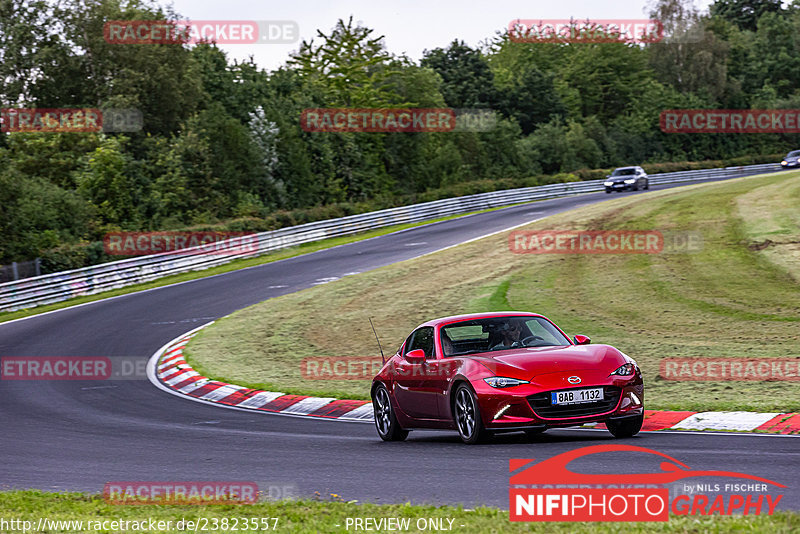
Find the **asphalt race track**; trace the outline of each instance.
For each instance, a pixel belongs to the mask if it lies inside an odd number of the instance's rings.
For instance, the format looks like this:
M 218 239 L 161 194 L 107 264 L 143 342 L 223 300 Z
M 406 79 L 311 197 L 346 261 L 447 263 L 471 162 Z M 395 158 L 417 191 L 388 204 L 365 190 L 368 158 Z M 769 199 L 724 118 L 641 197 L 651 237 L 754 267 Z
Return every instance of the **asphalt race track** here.
M 238 411 L 198 403 L 162 392 L 147 381 L 2 381 L 0 388 L 0 489 L 29 488 L 99 492 L 107 481 L 256 481 L 260 487 L 271 486 L 302 496 L 335 493 L 344 499 L 377 502 L 454 503 L 508 506 L 508 459 L 513 458 L 544 458 L 578 447 L 595 444 L 626 443 L 652 448 L 681 460 L 694 469 L 741 471 L 787 484 L 779 509 L 800 509 L 800 488 L 790 468 L 800 464 L 800 438 L 759 435 L 662 432 L 644 433 L 627 440 L 613 440 L 605 430 L 552 430 L 530 443 L 520 434 L 500 435 L 492 445 L 463 446 L 455 433 L 413 432 L 405 443 L 382 443 L 371 424 L 318 420 Z M 373 269 L 569 209 L 618 197 L 600 193 L 533 203 L 437 223 L 226 274 L 109 299 L 0 325 L 0 354 L 4 356 L 134 356 L 146 360 L 167 341 L 195 327 L 262 300 L 302 289 L 324 280 Z M 639 463 L 623 456 L 610 455 L 581 463 L 587 472 L 651 472 L 659 466 L 649 459 Z M 691 483 L 710 482 L 693 478 Z

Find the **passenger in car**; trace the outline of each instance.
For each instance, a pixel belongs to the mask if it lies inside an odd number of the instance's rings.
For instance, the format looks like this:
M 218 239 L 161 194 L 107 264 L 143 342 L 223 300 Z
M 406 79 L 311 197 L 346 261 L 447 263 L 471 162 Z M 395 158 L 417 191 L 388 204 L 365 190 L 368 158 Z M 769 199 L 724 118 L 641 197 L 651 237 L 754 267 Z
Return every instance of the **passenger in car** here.
M 442 346 L 443 356 L 446 357 L 450 356 L 455 353 L 453 343 L 446 331 L 442 330 L 440 334 L 441 344 Z

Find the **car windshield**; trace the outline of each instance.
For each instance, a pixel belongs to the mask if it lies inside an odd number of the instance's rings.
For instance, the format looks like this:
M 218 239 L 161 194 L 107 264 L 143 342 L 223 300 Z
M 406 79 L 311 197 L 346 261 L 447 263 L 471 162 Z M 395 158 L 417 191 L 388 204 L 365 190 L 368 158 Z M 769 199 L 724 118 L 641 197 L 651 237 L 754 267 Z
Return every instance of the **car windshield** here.
M 623 176 L 634 175 L 636 172 L 635 168 L 618 168 L 613 171 L 612 176 Z
M 523 347 L 568 346 L 571 342 L 549 321 L 543 317 L 521 316 L 504 316 L 464 321 L 450 324 L 441 328 L 440 335 L 445 357 L 482 352 L 499 351 Z
M 797 151 L 792 151 L 785 157 L 796 157 L 800 156 L 800 150 L 795 150 Z

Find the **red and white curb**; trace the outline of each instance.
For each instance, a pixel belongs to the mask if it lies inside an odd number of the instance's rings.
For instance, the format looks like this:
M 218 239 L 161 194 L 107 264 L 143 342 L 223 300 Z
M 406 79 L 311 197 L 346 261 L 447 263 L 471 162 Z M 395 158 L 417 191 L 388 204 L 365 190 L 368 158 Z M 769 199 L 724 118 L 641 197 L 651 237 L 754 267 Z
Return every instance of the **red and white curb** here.
M 652 411 L 646 410 L 644 423 L 642 427 L 642 431 L 667 430 L 749 432 L 790 435 L 791 434 L 800 434 L 800 413 L 765 413 L 734 411 L 718 411 L 703 412 L 681 411 Z M 603 423 L 584 425 L 596 428 L 606 428 Z
M 208 404 L 221 405 L 236 409 L 262 411 L 284 415 L 369 423 L 373 422 L 373 408 L 370 402 L 362 400 L 338 400 L 334 398 L 293 395 L 247 388 L 217 381 L 201 375 L 189 366 L 182 351 L 192 337 L 211 322 L 195 329 L 167 343 L 150 358 L 147 369 L 148 377 L 153 384 L 170 393 Z M 683 431 L 701 431 L 705 430 L 751 432 L 791 435 L 800 433 L 800 413 L 763 413 L 736 411 L 726 412 L 660 411 L 646 410 L 642 431 L 666 430 Z M 589 423 L 583 427 L 601 429 L 606 427 L 601 423 Z
M 169 342 L 150 358 L 147 368 L 148 377 L 152 383 L 161 389 L 177 395 L 190 398 L 196 401 L 239 409 L 261 411 L 290 416 L 312 417 L 344 421 L 372 423 L 373 419 L 373 411 L 371 402 L 360 400 L 339 400 L 332 398 L 295 395 L 252 389 L 217 381 L 201 375 L 189 366 L 183 354 L 183 350 L 190 339 L 208 323 Z

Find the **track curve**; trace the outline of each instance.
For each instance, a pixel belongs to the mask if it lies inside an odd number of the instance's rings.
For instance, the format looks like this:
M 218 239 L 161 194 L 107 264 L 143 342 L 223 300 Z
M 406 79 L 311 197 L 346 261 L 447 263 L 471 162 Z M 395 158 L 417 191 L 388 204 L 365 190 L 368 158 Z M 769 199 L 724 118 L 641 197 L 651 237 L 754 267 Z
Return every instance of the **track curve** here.
M 300 496 L 335 493 L 348 500 L 379 502 L 454 503 L 508 506 L 508 458 L 543 458 L 581 446 L 606 442 L 612 438 L 606 431 L 578 430 L 551 431 L 530 444 L 517 435 L 502 436 L 490 446 L 466 447 L 451 433 L 413 433 L 407 443 L 391 444 L 379 441 L 371 425 L 253 414 L 204 405 L 170 395 L 143 381 L 86 382 L 80 381 L 0 381 L 0 482 L 3 488 L 31 488 L 101 492 L 104 482 L 116 480 L 253 480 L 261 485 L 278 484 L 294 486 Z M 163 343 L 195 327 L 262 300 L 306 288 L 322 280 L 365 271 L 410 258 L 563 211 L 610 198 L 602 193 L 537 202 L 427 225 L 280 261 L 0 324 L 0 354 L 7 356 L 127 356 L 146 359 Z M 657 449 L 699 469 L 726 469 L 735 463 L 741 470 L 789 484 L 779 509 L 800 509 L 800 489 L 791 487 L 786 467 L 800 464 L 800 442 L 797 438 L 753 435 L 660 432 L 643 434 L 626 442 Z M 620 468 L 611 457 L 607 465 L 595 462 L 586 469 Z

